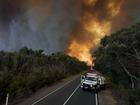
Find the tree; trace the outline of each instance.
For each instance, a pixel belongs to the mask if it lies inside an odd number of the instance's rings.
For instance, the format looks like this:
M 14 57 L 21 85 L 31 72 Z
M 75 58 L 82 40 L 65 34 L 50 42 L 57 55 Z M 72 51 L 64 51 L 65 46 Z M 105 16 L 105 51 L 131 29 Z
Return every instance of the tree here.
M 111 82 L 121 91 L 122 91 L 122 95 L 127 93 L 127 100 L 129 104 L 130 105 L 138 105 L 139 101 L 137 100 L 140 96 L 140 94 L 136 93 L 136 91 L 139 91 L 140 87 L 140 24 L 136 24 L 129 28 L 124 28 L 119 31 L 108 36 L 102 39 L 100 47 L 99 47 L 95 53 L 96 58 L 95 62 L 95 66 L 97 70 L 99 70 L 103 73 L 111 78 Z M 131 96 L 133 93 L 133 99 L 132 96 Z M 121 99 L 124 100 L 126 99 Z

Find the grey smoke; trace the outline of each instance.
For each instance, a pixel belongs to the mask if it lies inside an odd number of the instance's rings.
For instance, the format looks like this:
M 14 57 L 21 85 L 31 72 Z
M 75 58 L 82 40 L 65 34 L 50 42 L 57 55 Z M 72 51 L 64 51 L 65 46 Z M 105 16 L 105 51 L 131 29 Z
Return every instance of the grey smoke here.
M 53 0 L 49 1 L 49 5 L 44 0 L 38 1 L 40 2 L 44 2 L 39 5 L 40 6 L 35 7 L 29 6 L 25 11 L 21 13 L 17 13 L 17 14 L 18 15 L 11 19 L 10 17 L 9 19 L 7 20 L 11 22 L 8 22 L 7 27 L 6 29 L 7 33 L 2 33 L 1 31 L 1 34 L 5 34 L 6 37 L 0 37 L 0 50 L 5 50 L 12 51 L 17 50 L 25 46 L 35 49 L 43 49 L 46 53 L 50 53 L 60 51 L 65 51 L 68 45 L 68 42 L 70 34 L 72 31 L 75 24 L 79 17 L 78 18 L 79 15 L 77 11 L 77 5 L 73 4 L 75 3 L 75 0 Z M 47 6 L 49 6 L 50 7 L 48 9 Z
M 85 11 L 85 6 L 83 9 L 82 5 L 81 0 L 1 0 L 0 3 L 0 50 L 13 51 L 17 50 L 25 46 L 35 49 L 42 49 L 47 53 L 57 52 L 60 51 L 64 51 L 66 50 L 69 43 L 69 40 L 71 40 L 71 34 L 75 29 L 80 29 L 76 27 L 77 23 L 79 24 L 80 20 L 80 18 L 82 15 L 82 11 Z M 139 9 L 140 0 L 124 0 L 123 4 L 121 8 L 122 12 L 122 14 L 115 18 L 114 17 L 113 24 L 113 30 L 119 29 L 123 26 L 130 25 L 134 23 L 135 22 L 140 21 L 140 7 Z M 101 2 L 102 6 L 106 0 L 99 0 Z M 100 13 L 100 5 L 98 4 L 99 8 L 97 9 Z M 32 3 L 36 2 L 38 3 L 32 4 Z M 103 17 L 103 14 L 101 14 L 101 17 Z M 94 9 L 96 8 L 92 8 L 90 9 Z M 97 10 L 92 10 L 95 11 Z
M 120 10 L 121 8 L 121 12 L 120 15 L 116 16 L 113 21 L 112 30 L 113 31 L 119 30 L 120 28 L 129 26 L 134 24 L 138 22 L 140 22 L 140 0 L 123 0 L 122 4 Z

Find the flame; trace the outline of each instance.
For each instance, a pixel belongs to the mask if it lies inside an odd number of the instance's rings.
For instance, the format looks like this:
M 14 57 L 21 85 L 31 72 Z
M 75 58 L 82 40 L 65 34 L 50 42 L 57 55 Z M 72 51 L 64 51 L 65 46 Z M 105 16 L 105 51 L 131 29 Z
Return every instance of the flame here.
M 82 42 L 75 38 L 76 34 L 74 35 L 71 41 L 68 49 L 69 49 L 68 55 L 73 56 L 79 59 L 79 60 L 87 62 L 88 65 L 92 65 L 93 59 L 94 59 L 91 54 L 91 49 L 95 49 L 99 46 L 100 42 L 103 37 L 111 32 L 112 20 L 118 13 L 119 15 L 120 9 L 120 4 L 122 3 L 116 3 L 117 0 L 114 1 L 110 0 L 109 0 L 106 7 L 108 11 L 108 15 L 109 15 L 107 19 L 101 19 L 103 20 L 98 19 L 100 13 L 89 13 L 88 11 L 84 11 L 83 16 L 81 19 L 81 22 L 83 26 L 79 26 L 85 31 L 86 31 L 86 34 L 81 31 L 80 33 L 80 37 L 82 37 L 87 36 L 88 38 L 82 41 Z M 91 9 L 91 6 L 96 6 L 96 3 L 99 1 L 97 0 L 84 0 L 86 6 L 88 5 Z M 79 34 L 78 32 L 77 34 Z
M 95 35 L 96 34 L 97 39 L 99 36 L 99 40 L 100 39 L 104 37 L 104 35 L 108 34 L 109 31 L 110 33 L 111 27 L 111 23 L 107 21 L 102 23 L 101 23 L 97 21 L 91 20 L 89 23 L 85 24 L 85 29 L 89 32 L 93 34 L 91 35 Z M 95 41 L 95 43 L 96 43 L 96 42 Z
M 92 62 L 94 58 L 92 57 L 90 49 L 91 50 L 94 46 L 94 48 L 98 46 L 101 40 L 101 38 L 103 38 L 105 34 L 106 34 L 111 31 L 110 30 L 111 24 L 109 22 L 101 23 L 92 21 L 90 22 L 84 26 L 85 30 L 91 33 L 91 42 L 87 43 L 89 42 L 83 43 L 78 43 L 77 41 L 73 40 L 70 45 L 69 48 L 69 53 L 67 53 L 71 56 L 77 57 L 80 61 L 84 61 L 87 62 L 88 65 L 92 65 Z
M 82 45 L 76 42 L 77 41 L 72 41 L 70 46 L 69 47 L 70 50 L 69 55 L 72 56 L 76 57 L 77 58 L 81 61 L 83 61 L 87 62 L 88 65 L 92 65 L 92 61 L 93 59 L 91 54 L 90 53 L 90 49 L 88 48 L 92 47 L 85 44 Z

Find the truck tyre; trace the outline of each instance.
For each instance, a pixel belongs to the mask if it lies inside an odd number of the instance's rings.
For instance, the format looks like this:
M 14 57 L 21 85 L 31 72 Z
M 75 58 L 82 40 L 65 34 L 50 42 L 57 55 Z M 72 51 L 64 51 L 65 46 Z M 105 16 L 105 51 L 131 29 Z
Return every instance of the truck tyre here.
M 82 90 L 85 91 L 85 88 L 83 86 Z

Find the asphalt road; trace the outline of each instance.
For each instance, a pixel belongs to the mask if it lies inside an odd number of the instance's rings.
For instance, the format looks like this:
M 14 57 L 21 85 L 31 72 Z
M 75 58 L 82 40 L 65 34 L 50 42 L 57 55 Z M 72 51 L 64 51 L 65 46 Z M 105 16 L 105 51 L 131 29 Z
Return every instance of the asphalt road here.
M 88 91 L 83 91 L 79 86 L 80 82 L 80 78 L 78 78 L 69 83 L 65 85 L 58 89 L 57 89 L 49 94 L 45 96 L 41 99 L 33 103 L 32 105 L 97 105 L 96 94 L 94 92 Z

